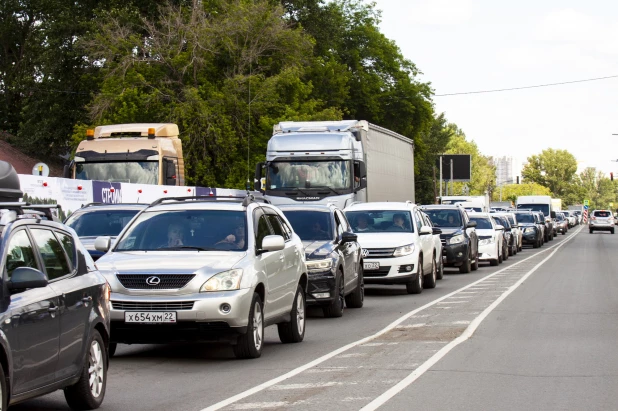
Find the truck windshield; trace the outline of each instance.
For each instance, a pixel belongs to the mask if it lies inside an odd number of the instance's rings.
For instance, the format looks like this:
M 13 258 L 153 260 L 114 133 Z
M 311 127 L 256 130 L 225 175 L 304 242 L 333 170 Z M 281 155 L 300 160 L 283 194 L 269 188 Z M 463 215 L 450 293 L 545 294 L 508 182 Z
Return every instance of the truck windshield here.
M 267 169 L 267 189 L 275 190 L 280 189 L 293 188 L 308 189 L 312 187 L 328 187 L 334 189 L 343 189 L 351 187 L 350 176 L 350 168 L 348 162 L 343 160 L 336 160 L 334 161 L 307 161 L 279 162 L 273 163 Z
M 130 161 L 126 162 L 83 163 L 76 163 L 76 171 L 75 178 L 85 180 L 93 180 L 115 182 L 121 182 L 141 184 L 158 184 L 159 180 L 159 166 L 158 161 Z
M 542 212 L 545 216 L 549 216 L 550 214 L 550 208 L 549 204 L 539 204 L 535 203 L 533 204 L 517 204 L 517 208 L 520 209 L 525 210 L 538 211 Z

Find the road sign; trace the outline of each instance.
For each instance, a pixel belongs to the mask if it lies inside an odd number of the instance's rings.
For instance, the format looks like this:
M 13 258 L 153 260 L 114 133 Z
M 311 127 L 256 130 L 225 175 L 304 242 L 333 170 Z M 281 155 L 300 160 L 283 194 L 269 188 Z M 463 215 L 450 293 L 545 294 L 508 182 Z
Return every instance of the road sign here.
M 589 206 L 588 205 L 584 205 L 584 210 L 588 210 L 589 208 Z
M 584 206 L 589 206 L 589 201 L 590 200 L 586 199 L 584 201 Z
M 50 169 L 49 168 L 45 163 L 38 163 L 33 167 L 32 174 L 36 176 L 41 176 L 45 177 L 49 176 Z

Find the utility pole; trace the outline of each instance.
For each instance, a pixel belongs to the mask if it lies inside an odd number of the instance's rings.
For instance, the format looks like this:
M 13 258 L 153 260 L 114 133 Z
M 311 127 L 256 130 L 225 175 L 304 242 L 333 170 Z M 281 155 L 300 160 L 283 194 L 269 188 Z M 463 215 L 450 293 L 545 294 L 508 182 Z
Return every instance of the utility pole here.
M 451 195 L 454 195 L 453 190 L 453 159 L 451 159 L 450 162 L 450 179 Z
M 440 200 L 440 204 L 442 200 L 443 186 L 443 157 L 444 156 L 440 155 L 440 196 L 439 194 Z

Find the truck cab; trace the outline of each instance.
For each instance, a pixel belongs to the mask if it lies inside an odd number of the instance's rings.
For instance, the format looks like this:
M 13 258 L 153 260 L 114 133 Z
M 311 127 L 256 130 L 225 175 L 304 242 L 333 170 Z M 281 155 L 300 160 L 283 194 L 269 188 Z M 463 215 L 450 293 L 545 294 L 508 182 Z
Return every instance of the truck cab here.
M 64 177 L 74 179 L 161 185 L 184 185 L 184 163 L 178 125 L 169 123 L 137 123 L 100 126 L 87 132 L 87 138 L 79 144 L 72 163 L 65 167 Z

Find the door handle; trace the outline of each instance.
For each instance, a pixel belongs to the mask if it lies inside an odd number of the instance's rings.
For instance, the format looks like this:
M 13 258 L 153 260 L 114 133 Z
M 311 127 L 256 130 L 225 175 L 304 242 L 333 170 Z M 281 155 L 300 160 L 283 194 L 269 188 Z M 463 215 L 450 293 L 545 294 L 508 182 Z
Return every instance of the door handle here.
M 283 261 L 285 258 L 283 254 L 280 254 L 279 259 L 281 261 Z
M 52 313 L 56 313 L 58 311 L 58 307 L 56 306 L 52 307 L 50 307 L 48 308 L 48 312 Z
M 93 300 L 91 296 L 87 296 L 87 297 L 82 298 L 82 302 L 87 303 L 92 302 L 92 300 Z

